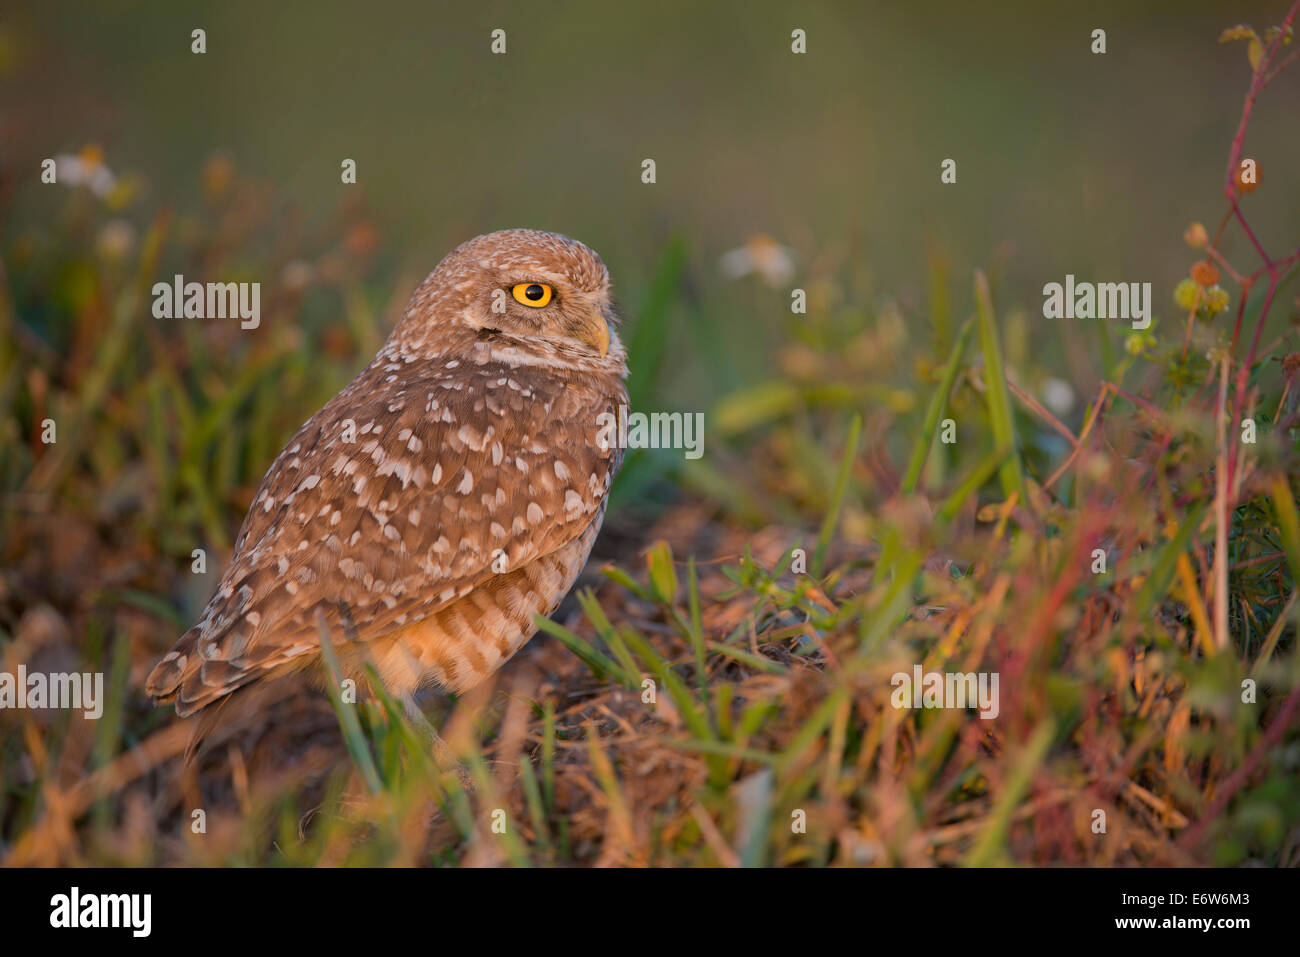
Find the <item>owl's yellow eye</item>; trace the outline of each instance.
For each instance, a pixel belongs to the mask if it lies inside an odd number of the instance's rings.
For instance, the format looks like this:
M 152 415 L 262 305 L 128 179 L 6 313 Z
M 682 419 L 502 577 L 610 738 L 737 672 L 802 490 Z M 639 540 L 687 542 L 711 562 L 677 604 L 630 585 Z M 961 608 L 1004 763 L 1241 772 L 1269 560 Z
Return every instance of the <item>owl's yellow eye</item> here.
M 549 285 L 537 283 L 521 283 L 513 286 L 512 291 L 513 298 L 520 303 L 532 307 L 544 307 L 552 300 L 553 290 Z

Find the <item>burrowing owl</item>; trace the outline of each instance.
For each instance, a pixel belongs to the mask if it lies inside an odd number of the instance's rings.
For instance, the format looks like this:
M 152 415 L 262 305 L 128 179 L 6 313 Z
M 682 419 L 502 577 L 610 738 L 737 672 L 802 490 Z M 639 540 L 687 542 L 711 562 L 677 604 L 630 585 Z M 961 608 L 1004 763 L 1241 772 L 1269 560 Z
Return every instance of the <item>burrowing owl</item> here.
M 507 230 L 473 238 L 450 253 L 418 287 L 386 344 L 354 380 L 306 422 L 270 466 L 238 534 L 233 559 L 203 614 L 148 676 L 147 691 L 158 702 L 174 702 L 180 716 L 207 708 L 251 682 L 321 665 L 321 622 L 327 628 L 345 674 L 363 683 L 364 665 L 371 661 L 388 690 L 406 702 L 425 684 L 461 693 L 494 672 L 535 633 L 534 614 L 551 614 L 581 571 L 597 534 L 623 451 L 601 437 L 601 423 L 627 402 L 625 352 L 614 329 L 607 268 L 593 250 L 564 236 L 532 230 Z

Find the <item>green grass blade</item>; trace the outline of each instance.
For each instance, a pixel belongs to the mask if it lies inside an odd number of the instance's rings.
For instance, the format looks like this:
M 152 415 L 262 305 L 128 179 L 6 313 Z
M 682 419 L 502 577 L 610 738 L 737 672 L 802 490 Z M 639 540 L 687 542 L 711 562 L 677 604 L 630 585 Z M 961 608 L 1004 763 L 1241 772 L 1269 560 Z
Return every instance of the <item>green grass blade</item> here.
M 371 793 L 379 793 L 383 790 L 380 777 L 367 741 L 361 726 L 356 707 L 343 703 L 341 692 L 342 674 L 327 625 L 322 616 L 317 622 L 321 643 L 322 657 L 326 666 L 327 694 L 340 724 L 348 751 Z
M 535 614 L 534 623 L 538 629 L 556 638 L 575 654 L 584 661 L 595 676 L 602 679 L 612 679 L 622 684 L 629 680 L 623 675 L 622 670 L 615 662 L 568 629 L 553 620 Z
M 1021 505 L 1028 504 L 1019 454 L 1012 409 L 1001 350 L 999 335 L 988 280 L 982 270 L 975 270 L 975 293 L 982 351 L 984 356 L 984 373 L 987 401 L 995 446 L 1010 448 L 1010 454 L 999 470 L 1004 494 L 1009 497 L 1013 492 L 1018 493 Z
M 1001 447 L 992 451 L 979 462 L 969 475 L 945 501 L 936 514 L 937 522 L 947 523 L 953 520 L 968 498 L 976 493 L 997 471 L 1011 453 L 1008 447 Z
M 821 577 L 826 556 L 838 522 L 843 503 L 848 488 L 853 463 L 856 457 L 859 440 L 863 422 L 861 414 L 855 412 L 851 420 L 844 453 L 841 462 L 831 502 L 819 533 L 812 569 L 814 577 Z
M 944 367 L 939 385 L 932 397 L 922 428 L 922 433 L 914 449 L 901 486 L 902 492 L 906 494 L 915 491 L 930 450 L 938 423 L 941 419 L 967 347 L 974 320 L 969 318 L 960 329 L 957 340 Z

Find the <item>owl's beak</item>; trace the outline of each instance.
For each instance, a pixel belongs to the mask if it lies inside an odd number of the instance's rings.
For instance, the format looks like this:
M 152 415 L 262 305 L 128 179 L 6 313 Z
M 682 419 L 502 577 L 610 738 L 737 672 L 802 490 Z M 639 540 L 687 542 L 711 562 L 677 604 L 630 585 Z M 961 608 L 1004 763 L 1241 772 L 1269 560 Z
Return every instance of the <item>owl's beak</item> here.
M 579 324 L 576 330 L 577 337 L 594 348 L 602 358 L 606 356 L 609 347 L 610 337 L 609 326 L 600 309 L 594 308 Z

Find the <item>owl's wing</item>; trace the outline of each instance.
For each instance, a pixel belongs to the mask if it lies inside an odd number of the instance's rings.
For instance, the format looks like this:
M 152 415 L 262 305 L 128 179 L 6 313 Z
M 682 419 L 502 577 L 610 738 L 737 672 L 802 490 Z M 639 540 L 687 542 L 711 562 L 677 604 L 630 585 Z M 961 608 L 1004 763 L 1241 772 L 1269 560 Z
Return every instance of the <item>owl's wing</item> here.
M 542 557 L 580 536 L 598 515 L 621 461 L 621 449 L 599 441 L 604 413 L 614 414 L 627 397 L 618 381 L 575 375 L 570 381 L 540 367 L 448 362 L 411 376 L 405 363 L 378 359 L 301 428 L 267 473 L 238 536 L 235 557 L 201 618 L 151 674 L 146 688 L 159 701 L 176 700 L 178 713 L 190 714 L 260 675 L 319 649 L 318 613 L 323 613 L 333 640 L 371 640 L 426 617 L 493 577 Z

